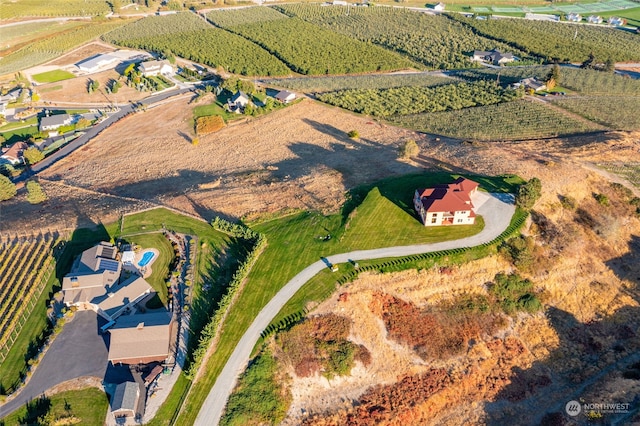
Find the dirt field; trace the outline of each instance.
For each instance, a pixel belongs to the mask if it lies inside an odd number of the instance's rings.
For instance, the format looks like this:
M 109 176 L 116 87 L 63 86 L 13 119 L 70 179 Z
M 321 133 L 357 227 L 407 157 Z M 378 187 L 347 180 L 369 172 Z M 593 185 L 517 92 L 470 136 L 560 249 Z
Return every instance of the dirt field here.
M 345 188 L 396 173 L 405 173 L 417 170 L 417 165 L 398 161 L 396 152 L 398 144 L 409 138 L 423 140 L 413 132 L 379 125 L 368 120 L 305 100 L 301 103 L 266 116 L 230 126 L 217 133 L 200 138 L 198 146 L 192 145 L 191 106 L 185 101 L 172 102 L 156 109 L 128 117 L 102 134 L 90 144 L 44 173 L 44 178 L 111 194 L 165 203 L 180 209 L 210 217 L 215 213 L 235 217 L 258 212 L 271 212 L 287 208 L 335 209 L 343 202 Z M 345 136 L 353 128 L 358 128 L 362 137 L 356 142 Z
M 105 89 L 107 83 L 111 80 L 117 80 L 121 75 L 114 70 L 108 70 L 102 72 L 47 84 L 42 84 L 37 86 L 36 91 L 40 94 L 41 98 L 40 104 L 48 102 L 54 103 L 58 102 L 84 104 L 96 103 L 103 104 L 107 104 L 116 103 L 121 104 L 142 99 L 150 95 L 148 92 L 141 92 L 134 89 L 123 84 L 117 94 L 108 94 Z M 100 83 L 99 90 L 93 93 L 88 93 L 87 86 L 89 80 L 95 80 Z
M 178 100 L 145 112 L 130 116 L 108 129 L 88 145 L 41 174 L 41 178 L 68 185 L 51 187 L 49 205 L 33 208 L 21 197 L 2 204 L 0 231 L 22 227 L 41 226 L 43 222 L 53 227 L 95 223 L 95 218 L 113 218 L 120 209 L 130 210 L 137 203 L 164 204 L 211 219 L 214 213 L 233 218 L 300 208 L 334 210 L 344 201 L 345 191 L 353 186 L 391 175 L 432 169 L 491 174 L 516 173 L 526 178 L 539 176 L 550 194 L 557 193 L 559 186 L 575 182 L 575 189 L 586 195 L 590 190 L 580 184 L 590 173 L 580 165 L 619 158 L 628 161 L 637 158 L 637 134 L 610 133 L 593 136 L 513 144 L 469 143 L 433 137 L 386 125 L 308 100 L 263 117 L 249 119 L 229 126 L 217 133 L 200 138 L 198 146 L 192 144 L 192 105 L 186 100 Z M 412 161 L 398 160 L 397 149 L 406 139 L 415 139 L 421 147 L 421 154 Z M 74 187 L 91 190 L 91 197 L 110 199 L 93 206 L 83 191 L 74 191 Z M 356 128 L 362 137 L 352 141 L 345 134 Z M 46 216 L 22 214 L 35 210 Z M 551 196 L 547 203 L 558 202 Z
M 77 63 L 82 60 L 98 54 L 103 54 L 112 52 L 117 49 L 103 42 L 92 42 L 59 57 L 59 58 L 47 63 L 47 65 L 55 65 L 64 66 Z

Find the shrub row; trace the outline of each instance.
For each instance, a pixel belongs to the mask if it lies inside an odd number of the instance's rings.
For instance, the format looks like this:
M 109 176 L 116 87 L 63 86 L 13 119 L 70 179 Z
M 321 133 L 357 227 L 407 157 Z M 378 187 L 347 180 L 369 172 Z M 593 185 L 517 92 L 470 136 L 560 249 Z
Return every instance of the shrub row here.
M 217 217 L 212 220 L 211 224 L 213 228 L 217 230 L 235 237 L 250 240 L 256 240 L 264 237 L 257 232 L 241 224 L 231 222 L 219 217 Z
M 193 353 L 188 367 L 186 370 L 186 377 L 193 380 L 211 343 L 216 335 L 242 284 L 249 272 L 253 264 L 266 244 L 266 237 L 242 225 L 233 223 L 217 217 L 212 221 L 212 225 L 215 229 L 233 236 L 254 241 L 254 245 L 243 262 L 239 266 L 232 278 L 228 286 L 226 294 L 220 300 L 215 313 L 202 330 L 197 346 Z
M 343 285 L 357 278 L 359 273 L 369 271 L 377 271 L 382 273 L 407 269 L 407 265 L 415 262 L 438 259 L 453 255 L 465 253 L 478 247 L 487 247 L 496 246 L 516 233 L 522 227 L 528 216 L 528 212 L 521 210 L 515 212 L 515 217 L 507 229 L 494 239 L 479 246 L 473 247 L 467 247 L 424 253 L 396 258 L 392 260 L 388 260 L 384 262 L 374 263 L 360 267 L 356 270 L 344 275 L 337 281 L 339 285 Z
M 287 329 L 300 322 L 304 318 L 308 311 L 305 307 L 302 311 L 295 312 L 285 317 L 276 324 L 270 324 L 266 329 L 261 332 L 261 338 L 265 338 L 271 335 Z

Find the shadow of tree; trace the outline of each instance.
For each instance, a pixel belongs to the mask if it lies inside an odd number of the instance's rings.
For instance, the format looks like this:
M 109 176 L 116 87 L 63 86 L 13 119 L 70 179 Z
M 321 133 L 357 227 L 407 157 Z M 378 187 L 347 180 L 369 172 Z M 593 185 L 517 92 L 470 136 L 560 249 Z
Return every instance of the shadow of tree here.
M 52 406 L 50 399 L 43 395 L 40 397 L 27 402 L 25 415 L 19 419 L 19 423 L 25 425 L 34 425 L 38 426 L 43 425 L 47 425 L 51 423 L 51 419 L 47 418 Z

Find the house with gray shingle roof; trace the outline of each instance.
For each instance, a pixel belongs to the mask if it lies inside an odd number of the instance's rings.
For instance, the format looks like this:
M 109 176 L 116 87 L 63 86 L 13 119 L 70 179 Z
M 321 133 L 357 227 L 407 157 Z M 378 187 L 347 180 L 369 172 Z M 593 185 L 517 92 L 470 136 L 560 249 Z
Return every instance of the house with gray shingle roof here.
M 40 123 L 39 129 L 41 132 L 48 131 L 56 131 L 59 127 L 71 124 L 73 118 L 68 114 L 59 114 L 55 115 L 46 116 L 41 118 Z

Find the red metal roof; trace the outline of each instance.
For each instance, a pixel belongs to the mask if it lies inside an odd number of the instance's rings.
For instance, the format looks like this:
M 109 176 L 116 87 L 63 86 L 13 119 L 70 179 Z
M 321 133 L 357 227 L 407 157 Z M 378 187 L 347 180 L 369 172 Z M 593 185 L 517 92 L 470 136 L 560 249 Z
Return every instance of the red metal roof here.
M 478 183 L 462 177 L 452 183 L 437 185 L 432 188 L 423 189 L 419 189 L 418 192 L 426 212 L 430 213 L 464 211 L 468 211 L 473 209 L 473 205 L 470 198 L 470 193 L 478 187 Z

